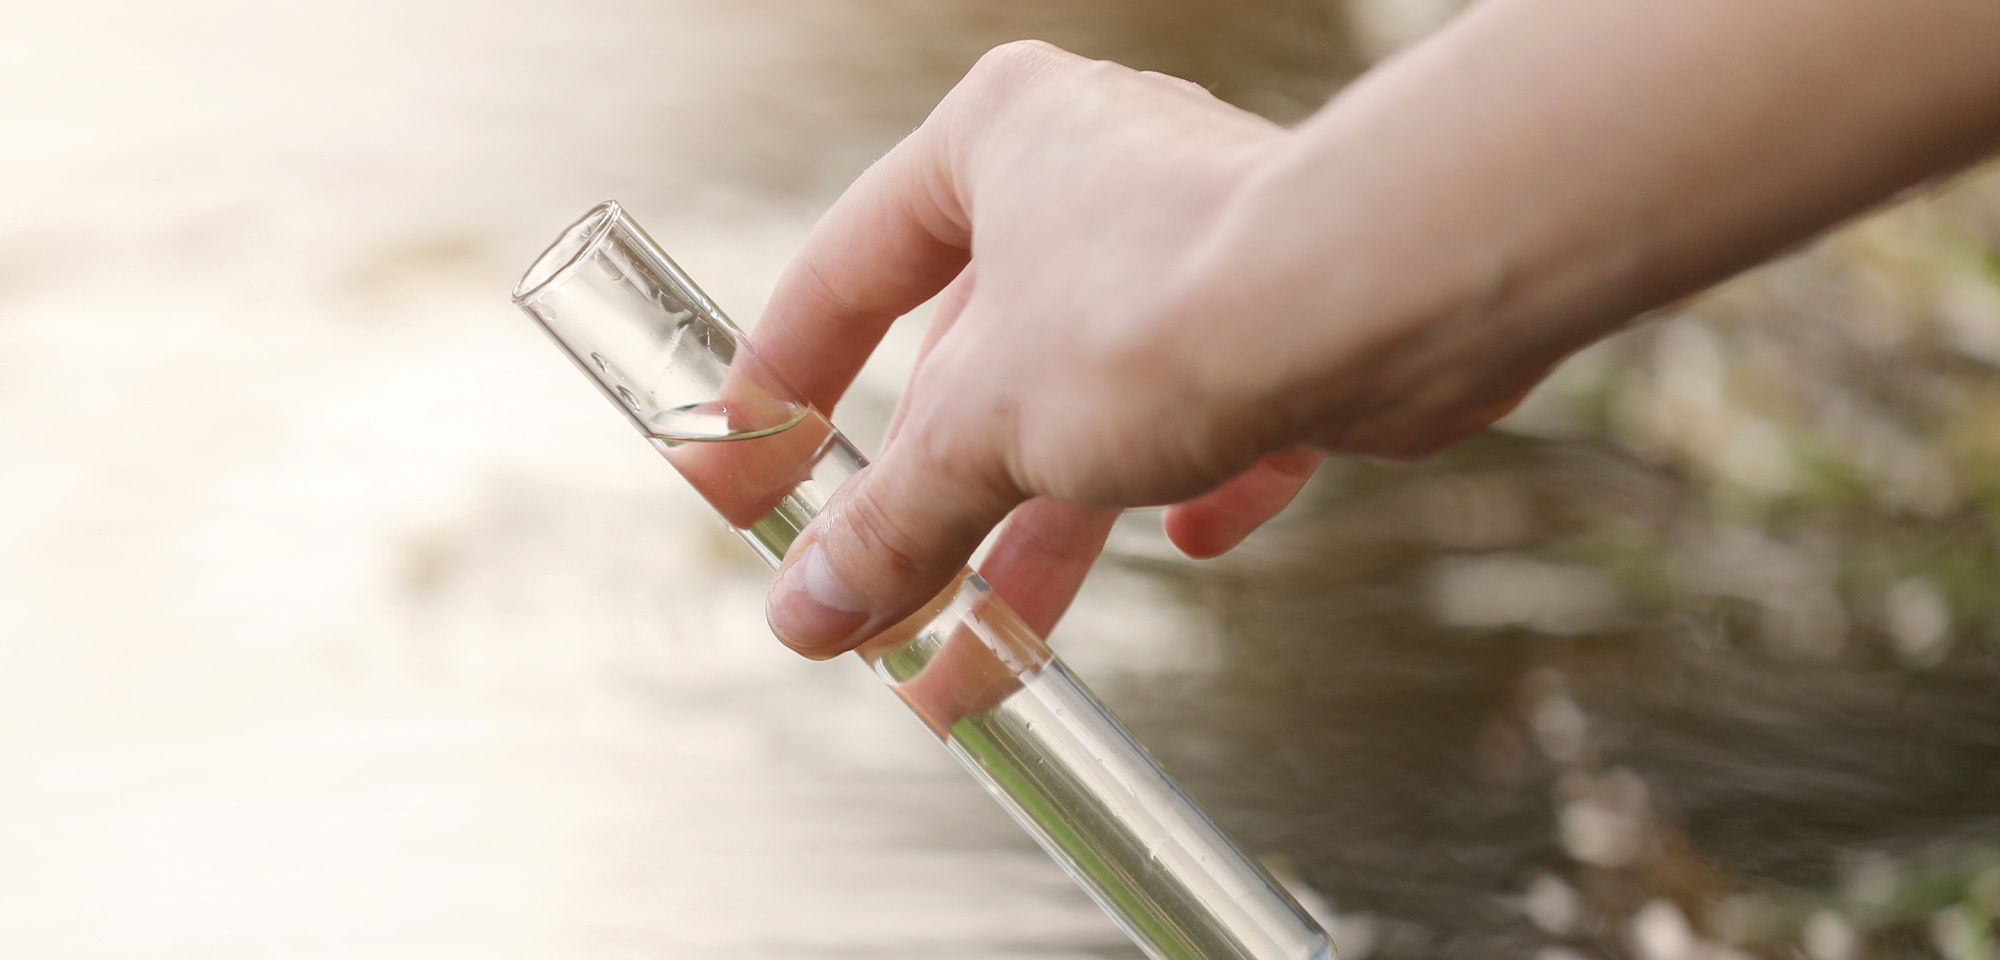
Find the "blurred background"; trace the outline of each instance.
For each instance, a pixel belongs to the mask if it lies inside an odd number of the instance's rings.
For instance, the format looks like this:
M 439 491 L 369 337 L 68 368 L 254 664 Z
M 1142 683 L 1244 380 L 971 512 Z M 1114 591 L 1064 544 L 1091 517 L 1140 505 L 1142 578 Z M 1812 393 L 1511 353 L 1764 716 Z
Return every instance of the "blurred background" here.
M 760 613 L 767 574 L 505 299 L 519 271 L 567 222 L 604 197 L 622 199 L 710 293 L 748 322 L 812 218 L 992 44 L 1026 36 L 1200 81 L 1230 101 L 1287 122 L 1453 13 L 1453 0 L 615 0 L 273 4 L 83 0 L 12 11 L 0 78 L 0 428 L 0 944 L 19 958 L 1132 958 L 1134 951 L 856 662 L 804 663 L 771 643 Z M 1499 429 L 1418 467 L 1332 462 L 1290 512 L 1227 560 L 1179 561 L 1143 512 L 1130 517 L 1054 643 L 1246 845 L 1298 888 L 1350 957 L 1990 959 L 2000 899 L 2000 253 L 2000 173 L 1975 170 L 1579 355 Z M 924 318 L 899 328 L 836 417 L 866 446 L 878 438 Z

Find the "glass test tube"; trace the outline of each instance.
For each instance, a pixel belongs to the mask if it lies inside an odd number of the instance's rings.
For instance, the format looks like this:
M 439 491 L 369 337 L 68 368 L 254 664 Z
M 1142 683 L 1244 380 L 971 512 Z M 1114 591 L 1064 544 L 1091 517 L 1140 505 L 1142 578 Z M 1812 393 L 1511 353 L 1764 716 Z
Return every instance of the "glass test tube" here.
M 1330 941 L 1289 895 L 1222 833 L 977 574 L 968 570 L 924 610 L 861 646 L 857 651 L 979 781 L 1154 960 L 1333 960 Z M 680 473 L 774 568 L 810 519 L 867 460 L 824 418 L 757 358 L 748 339 L 614 202 L 605 202 L 572 226 L 532 265 L 515 291 L 515 302 L 538 322 Z

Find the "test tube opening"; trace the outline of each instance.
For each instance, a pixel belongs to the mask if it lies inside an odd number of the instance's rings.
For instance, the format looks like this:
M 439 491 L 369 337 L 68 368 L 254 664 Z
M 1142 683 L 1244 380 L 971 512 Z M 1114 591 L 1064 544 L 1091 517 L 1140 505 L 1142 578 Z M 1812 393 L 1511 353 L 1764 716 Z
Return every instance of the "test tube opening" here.
M 533 299 L 584 259 L 609 233 L 613 224 L 623 212 L 616 200 L 607 200 L 594 207 L 568 228 L 532 263 L 514 289 L 512 297 L 517 306 Z
M 807 415 L 807 403 L 756 356 L 747 339 L 615 201 L 605 201 L 576 221 L 529 267 L 516 288 L 515 303 L 534 318 L 648 437 L 669 442 L 755 439 L 792 428 Z

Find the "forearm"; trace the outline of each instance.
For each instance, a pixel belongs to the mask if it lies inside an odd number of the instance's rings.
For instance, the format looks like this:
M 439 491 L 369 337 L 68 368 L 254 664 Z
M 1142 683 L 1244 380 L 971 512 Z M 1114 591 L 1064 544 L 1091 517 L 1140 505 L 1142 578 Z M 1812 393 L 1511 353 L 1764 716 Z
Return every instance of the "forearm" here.
M 924 126 L 869 171 L 824 218 L 776 292 L 758 333 L 762 350 L 830 404 L 888 322 L 950 282 L 906 393 L 896 438 L 797 543 L 774 591 L 773 625 L 797 648 L 828 656 L 903 619 L 946 586 L 983 535 L 1030 497 L 1104 508 L 1177 502 L 1176 541 L 1204 554 L 1223 549 L 1282 507 L 1312 463 L 1274 464 L 1301 444 L 1379 456 L 1422 456 L 1489 424 L 1561 357 L 1635 314 L 1705 286 L 1911 184 L 1974 159 L 2000 140 L 2000 2 L 1979 0 L 1484 0 L 1445 31 L 1358 82 L 1299 129 L 1276 131 L 1184 85 L 1026 43 L 989 54 Z M 1041 555 L 1093 555 L 1105 529 L 1029 515 L 1044 526 L 1009 530 L 1015 542 L 1056 544 Z M 1074 575 L 1002 586 L 1066 598 Z
M 1988 0 L 1676 0 L 1485 0 L 1434 37 L 1362 79 L 1295 132 L 1291 143 L 1242 198 L 1222 260 L 1270 290 L 1271 303 L 1242 306 L 1281 313 L 1280 302 L 1316 305 L 1323 317 L 1290 310 L 1289 322 L 1327 322 L 1344 330 L 1327 355 L 1389 363 L 1441 404 L 1504 397 L 1516 383 L 1473 384 L 1471 370 L 1516 371 L 1519 380 L 1633 316 L 1737 272 L 1913 183 L 1971 162 L 2000 144 L 2000 5 Z M 1308 353 L 1283 360 L 1303 390 L 1301 418 L 1349 379 Z

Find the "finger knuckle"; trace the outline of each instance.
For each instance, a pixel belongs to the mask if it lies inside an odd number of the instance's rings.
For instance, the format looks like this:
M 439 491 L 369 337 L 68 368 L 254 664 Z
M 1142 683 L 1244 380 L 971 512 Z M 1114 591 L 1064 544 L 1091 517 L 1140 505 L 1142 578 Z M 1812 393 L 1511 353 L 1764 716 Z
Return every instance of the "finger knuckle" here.
M 957 501 L 967 512 L 981 513 L 990 511 L 991 505 L 1010 499 L 1010 492 L 1018 485 L 1012 465 L 1018 450 L 1017 433 L 1018 403 L 1003 395 L 996 394 L 985 404 L 953 403 L 948 417 L 927 418 L 915 432 L 908 452 L 917 468 L 940 480 L 941 492 Z
M 1205 99 L 1213 99 L 1213 93 L 1207 87 L 1188 79 L 1157 71 L 1147 70 L 1139 74 L 1154 81 L 1187 93 L 1198 95 Z
M 962 98 L 970 92 L 975 100 L 1003 99 L 1049 77 L 1086 66 L 1093 62 L 1042 40 L 1016 40 L 993 47 L 977 60 L 955 92 Z
M 1023 547 L 1055 564 L 1088 563 L 1098 555 L 1097 543 L 1088 537 L 1078 536 L 1079 531 L 1089 529 L 1093 519 L 1072 509 L 1058 513 L 1046 511 L 1024 517 L 1023 521 L 1009 526 L 1008 535 L 1019 537 Z
M 869 313 L 841 293 L 828 278 L 820 263 L 807 260 L 800 262 L 795 274 L 797 286 L 814 305 L 837 316 L 860 316 Z
M 1036 69 L 1074 56 L 1056 45 L 1039 39 L 1021 39 L 1000 44 L 988 50 L 975 65 L 975 70 L 996 71 L 1004 73 Z
M 898 581 L 921 571 L 915 539 L 911 532 L 897 522 L 897 512 L 884 503 L 876 486 L 864 483 L 842 506 L 839 516 L 860 555 L 867 557 L 876 574 Z

